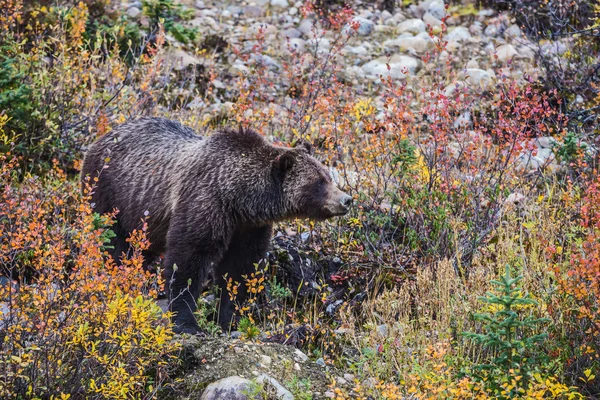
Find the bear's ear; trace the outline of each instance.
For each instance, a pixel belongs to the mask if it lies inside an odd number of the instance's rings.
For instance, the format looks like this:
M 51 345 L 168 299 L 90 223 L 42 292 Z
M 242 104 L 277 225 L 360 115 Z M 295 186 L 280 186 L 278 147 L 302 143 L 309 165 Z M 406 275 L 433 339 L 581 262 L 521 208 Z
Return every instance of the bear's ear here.
M 310 155 L 314 154 L 313 153 L 313 149 L 311 143 L 305 140 L 301 139 L 295 143 L 294 148 L 304 151 Z
M 275 158 L 273 162 L 273 166 L 274 172 L 278 172 L 282 176 L 291 169 L 296 161 L 296 156 L 295 152 L 290 150 L 286 150 Z

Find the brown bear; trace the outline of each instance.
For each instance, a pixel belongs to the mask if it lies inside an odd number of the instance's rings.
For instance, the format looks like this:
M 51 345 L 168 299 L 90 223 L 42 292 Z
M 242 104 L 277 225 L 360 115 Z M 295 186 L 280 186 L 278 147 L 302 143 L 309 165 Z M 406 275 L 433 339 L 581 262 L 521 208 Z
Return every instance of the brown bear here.
M 118 209 L 112 255 L 116 259 L 129 249 L 126 239 L 131 231 L 140 227 L 142 218 L 148 214 L 148 237 L 152 245 L 145 255 L 147 264 L 164 252 L 165 281 L 176 332 L 197 333 L 199 329 L 193 314 L 200 292 L 212 282 L 220 286 L 222 294 L 218 321 L 225 329 L 232 320 L 234 310 L 226 290 L 225 276 L 242 283 L 242 276 L 254 270 L 254 264 L 264 258 L 270 242 L 273 223 L 292 218 L 309 218 L 321 220 L 347 213 L 353 198 L 333 185 L 327 169 L 310 154 L 310 149 L 300 146 L 293 148 L 275 147 L 251 129 L 223 130 L 203 138 L 194 131 L 176 122 L 160 118 L 143 118 L 123 123 L 91 145 L 84 159 L 82 177 L 99 177 L 92 194 L 93 209 L 100 214 Z M 245 285 L 241 285 L 238 299 L 243 300 Z

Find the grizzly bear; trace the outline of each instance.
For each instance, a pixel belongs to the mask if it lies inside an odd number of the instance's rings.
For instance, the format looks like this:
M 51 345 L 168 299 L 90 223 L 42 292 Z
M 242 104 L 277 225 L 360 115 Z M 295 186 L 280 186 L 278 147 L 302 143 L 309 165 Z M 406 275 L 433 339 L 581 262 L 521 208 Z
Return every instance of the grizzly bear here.
M 226 290 L 226 279 L 242 282 L 242 276 L 253 271 L 255 264 L 265 257 L 271 238 L 273 223 L 292 218 L 307 218 L 322 220 L 347 213 L 353 199 L 333 184 L 327 169 L 310 154 L 310 149 L 303 146 L 293 148 L 275 147 L 251 129 L 223 130 L 203 138 L 194 131 L 176 122 L 160 118 L 141 118 L 120 125 L 91 145 L 83 161 L 82 179 L 98 177 L 91 198 L 95 212 L 102 213 L 118 210 L 113 230 L 116 235 L 113 241 L 112 257 L 116 259 L 129 250 L 126 239 L 133 230 L 140 227 L 142 219 L 147 216 L 150 247 L 145 254 L 147 264 L 164 253 L 163 266 L 167 292 L 176 333 L 196 333 L 200 331 L 193 315 L 200 292 L 212 283 L 219 285 L 222 294 L 218 321 L 224 329 L 232 322 L 234 308 Z M 237 300 L 245 299 L 245 285 L 241 285 Z

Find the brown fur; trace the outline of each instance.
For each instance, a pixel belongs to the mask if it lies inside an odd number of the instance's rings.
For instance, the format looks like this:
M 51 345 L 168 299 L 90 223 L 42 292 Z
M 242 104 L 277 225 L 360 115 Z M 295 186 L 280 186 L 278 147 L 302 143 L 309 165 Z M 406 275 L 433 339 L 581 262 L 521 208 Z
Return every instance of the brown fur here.
M 175 315 L 176 331 L 194 333 L 198 329 L 193 314 L 200 291 L 213 280 L 225 291 L 224 274 L 240 282 L 241 276 L 253 270 L 253 265 L 264 257 L 270 241 L 273 223 L 290 218 L 305 217 L 321 220 L 346 213 L 351 199 L 331 182 L 327 169 L 303 148 L 290 149 L 273 146 L 252 130 L 225 130 L 205 138 L 176 122 L 158 118 L 143 118 L 122 124 L 93 144 L 84 158 L 82 178 L 99 176 L 92 197 L 96 212 L 105 213 L 118 208 L 113 255 L 115 259 L 128 249 L 125 239 L 132 230 L 140 227 L 142 218 L 148 213 L 148 229 L 151 246 L 146 255 L 147 263 L 161 253 L 165 254 L 164 266 L 171 308 Z M 233 308 L 226 294 L 221 297 L 220 323 L 225 326 L 231 322 Z M 242 289 L 241 300 L 246 295 Z

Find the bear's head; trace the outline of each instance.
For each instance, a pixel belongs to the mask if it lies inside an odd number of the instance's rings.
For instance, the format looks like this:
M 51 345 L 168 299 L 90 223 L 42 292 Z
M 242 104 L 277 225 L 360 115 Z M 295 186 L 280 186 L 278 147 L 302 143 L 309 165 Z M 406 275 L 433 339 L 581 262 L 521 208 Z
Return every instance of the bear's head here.
M 311 218 L 317 220 L 324 220 L 332 217 L 346 214 L 349 210 L 353 198 L 339 189 L 332 181 L 329 171 L 324 165 L 312 156 L 310 146 L 302 144 L 294 148 L 288 149 L 282 149 L 280 154 L 273 161 L 273 171 L 281 180 L 287 217 Z

